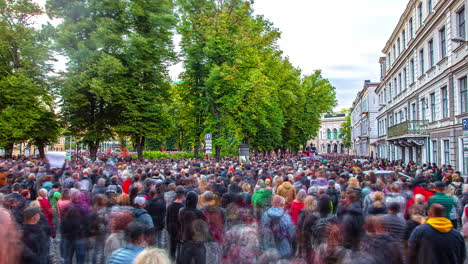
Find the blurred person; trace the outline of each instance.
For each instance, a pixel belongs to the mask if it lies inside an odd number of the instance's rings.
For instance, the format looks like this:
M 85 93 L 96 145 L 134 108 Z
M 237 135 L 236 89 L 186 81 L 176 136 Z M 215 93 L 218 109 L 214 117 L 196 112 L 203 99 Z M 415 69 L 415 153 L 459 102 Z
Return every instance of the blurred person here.
M 152 221 L 154 225 L 155 239 L 155 246 L 159 248 L 165 249 L 167 245 L 166 240 L 167 237 L 165 233 L 166 219 L 166 202 L 164 198 L 164 184 L 161 182 L 157 183 L 155 188 L 151 189 L 149 193 L 150 200 L 147 203 L 145 208 L 148 213 L 151 217 Z
M 273 195 L 271 189 L 271 188 L 264 187 L 266 188 L 261 188 L 252 195 L 252 205 L 254 210 L 254 214 L 255 214 L 257 219 L 260 219 L 263 214 L 265 210 L 267 210 L 271 203 L 271 198 Z
M 93 249 L 92 258 L 92 263 L 97 263 L 98 258 L 101 261 L 98 263 L 104 263 L 105 260 L 104 249 L 106 238 L 108 231 L 109 218 L 108 199 L 106 195 L 102 194 L 97 194 L 94 199 L 94 202 L 90 216 L 90 230 L 89 235 L 91 236 L 90 243 Z M 102 179 L 101 177 L 98 181 Z
M 205 263 L 206 251 L 204 244 L 207 238 L 203 237 L 197 237 L 197 235 L 204 235 L 204 230 L 198 229 L 195 227 L 202 227 L 202 223 L 198 222 L 200 221 L 204 222 L 205 217 L 202 211 L 196 208 L 198 201 L 198 195 L 194 192 L 189 192 L 187 195 L 185 205 L 179 212 L 180 242 L 180 253 L 177 259 L 177 263 L 180 264 L 188 263 L 193 261 L 197 264 Z M 208 230 L 210 228 L 206 225 Z
M 49 264 L 49 250 L 50 244 L 48 235 L 44 231 L 42 227 L 38 224 L 40 219 L 41 209 L 37 207 L 30 207 L 25 209 L 23 214 L 24 222 L 21 229 L 22 233 L 22 246 L 21 263 L 28 264 Z
M 462 264 L 466 257 L 466 247 L 463 237 L 460 232 L 453 228 L 451 221 L 446 217 L 445 206 L 438 204 L 432 204 L 429 209 L 429 218 L 426 224 L 421 225 L 415 228 L 410 237 L 408 243 L 408 259 L 407 263 L 419 263 L 423 264 L 430 263 L 445 263 Z
M 147 203 L 147 200 L 142 196 L 137 196 L 134 200 L 134 207 L 129 210 L 135 215 L 135 220 L 147 226 L 148 230 L 151 230 L 151 232 L 154 232 L 154 225 L 152 217 L 150 216 L 145 208 Z
M 273 249 L 277 251 L 281 258 L 289 258 L 293 253 L 292 243 L 295 236 L 295 227 L 290 216 L 286 213 L 285 209 L 286 202 L 284 197 L 279 195 L 272 196 L 272 207 L 267 210 L 263 215 L 261 220 L 263 248 L 264 250 Z
M 383 220 L 383 216 L 369 216 L 366 218 L 365 225 L 366 235 L 363 239 L 360 245 L 360 251 L 365 254 L 371 257 L 374 263 L 389 264 L 398 264 L 403 263 L 402 249 L 399 241 L 390 235 L 388 233 L 382 224 Z
M 442 182 L 436 182 L 435 185 L 436 189 L 436 193 L 431 197 L 429 198 L 428 203 L 428 207 L 431 207 L 432 204 L 439 204 L 443 206 L 444 207 L 444 211 L 446 215 L 444 217 L 448 219 L 452 219 L 450 215 L 451 211 L 454 206 L 454 199 L 445 193 L 446 189 L 446 185 Z
M 155 248 L 147 248 L 140 253 L 134 261 L 133 264 L 171 264 L 171 262 L 165 251 L 161 249 Z
M 405 197 L 401 194 L 399 185 L 395 183 L 394 183 L 389 186 L 390 188 L 390 192 L 387 192 L 385 196 L 385 204 L 388 205 L 392 203 L 398 203 L 400 208 L 400 212 L 398 214 L 403 220 L 404 216 L 404 213 L 403 208 L 406 208 L 406 204 L 407 202 Z
M 291 207 L 292 203 L 296 197 L 296 190 L 292 184 L 291 184 L 288 176 L 284 176 L 286 177 L 283 177 L 283 182 L 278 187 L 277 191 L 277 195 L 278 195 L 282 196 L 285 200 L 285 208 L 288 209 Z
M 47 190 L 45 189 L 40 189 L 38 193 L 37 201 L 39 202 L 43 215 L 45 216 L 48 223 L 50 227 L 52 236 L 55 237 L 55 230 L 53 222 L 53 218 L 54 216 L 52 207 L 50 203 L 47 199 Z
M 385 229 L 391 236 L 400 241 L 403 240 L 404 236 L 405 228 L 406 224 L 403 218 L 399 216 L 400 210 L 400 204 L 396 202 L 395 202 L 388 204 L 387 208 L 388 212 L 389 213 L 382 217 L 382 224 Z
M 345 199 L 341 205 L 341 210 L 339 207 L 339 212 L 342 211 L 341 221 L 343 230 L 343 239 L 344 247 L 348 249 L 358 250 L 359 244 L 364 234 L 364 218 L 361 205 L 360 198 L 360 191 L 352 187 L 348 187 L 345 194 Z
M 329 180 L 328 183 L 328 187 L 326 191 L 326 193 L 329 197 L 332 203 L 333 207 L 333 213 L 335 214 L 337 210 L 338 206 L 338 203 L 341 197 L 341 195 L 340 191 L 335 188 L 336 184 L 335 180 Z
M 414 229 L 418 226 L 426 223 L 425 210 L 425 206 L 420 204 L 414 204 L 409 210 L 409 218 L 406 222 L 405 227 L 405 231 L 403 239 L 406 243 L 409 240 L 410 236 Z
M 122 248 L 115 250 L 109 258 L 107 262 L 109 264 L 126 264 L 133 263 L 139 254 L 148 246 L 147 239 L 145 235 L 149 228 L 144 224 L 138 221 L 134 221 L 128 225 L 125 231 L 125 243 Z
M 373 193 L 373 199 L 374 203 L 372 204 L 368 210 L 368 214 L 371 215 L 387 214 L 387 209 L 384 203 L 385 196 L 384 195 L 382 192 L 377 192 Z
M 313 228 L 315 224 L 319 217 L 316 213 L 317 211 L 317 202 L 313 196 L 307 196 L 304 200 L 304 208 L 301 210 L 298 221 L 297 233 L 298 251 L 298 255 L 307 261 L 312 261 L 313 256 L 312 253 L 312 244 Z
M 0 263 L 8 264 L 12 264 L 19 263 L 21 253 L 21 249 L 18 245 L 18 241 L 20 241 L 21 237 L 20 233 L 18 231 L 18 227 L 10 213 L 6 209 L 0 208 L 0 223 L 2 224 L 2 228 L 0 228 L 0 237 L 4 238 L 0 246 Z
M 256 263 L 256 259 L 261 253 L 261 249 L 259 239 L 258 228 L 255 222 L 255 218 L 250 208 L 239 208 L 238 211 L 240 223 L 231 227 L 230 229 L 226 231 L 225 237 L 222 244 L 222 263 L 231 264 L 245 264 Z
M 167 229 L 169 236 L 169 255 L 172 260 L 175 260 L 177 247 L 179 245 L 181 237 L 180 236 L 180 232 L 179 211 L 184 207 L 185 189 L 181 186 L 177 186 L 175 192 L 175 200 L 170 203 L 167 209 L 166 216 Z
M 304 200 L 307 196 L 306 191 L 302 189 L 297 193 L 296 198 L 292 204 L 289 212 L 291 216 L 291 218 L 294 224 L 297 225 L 300 212 L 304 207 Z
M 110 230 L 110 234 L 105 241 L 104 252 L 105 257 L 107 258 L 116 250 L 122 247 L 125 241 L 125 232 L 124 232 L 129 224 L 135 220 L 134 216 L 131 212 L 127 211 L 123 211 L 119 212 L 116 212 L 111 215 L 109 222 Z

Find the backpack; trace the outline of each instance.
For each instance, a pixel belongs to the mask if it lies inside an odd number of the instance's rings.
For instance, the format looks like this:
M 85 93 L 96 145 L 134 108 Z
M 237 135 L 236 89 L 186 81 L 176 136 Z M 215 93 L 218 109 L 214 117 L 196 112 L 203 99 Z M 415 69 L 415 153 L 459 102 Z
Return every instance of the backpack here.
M 454 195 L 458 197 L 462 197 L 463 195 L 462 188 L 462 184 L 456 185 L 452 183 L 449 184 L 455 188 Z
M 284 214 L 284 211 L 283 213 L 280 217 L 276 217 L 274 218 L 270 217 L 270 222 L 269 227 L 272 233 L 276 243 L 277 243 L 281 242 L 284 238 L 288 238 L 289 237 L 288 230 L 284 227 L 281 224 L 281 220 Z

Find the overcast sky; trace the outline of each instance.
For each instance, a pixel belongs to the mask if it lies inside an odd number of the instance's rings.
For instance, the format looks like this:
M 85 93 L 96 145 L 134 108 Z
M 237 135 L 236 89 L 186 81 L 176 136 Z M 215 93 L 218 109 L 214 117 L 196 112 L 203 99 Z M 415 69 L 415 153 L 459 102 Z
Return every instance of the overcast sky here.
M 256 13 L 262 15 L 274 24 L 282 33 L 279 43 L 280 48 L 295 66 L 300 68 L 304 74 L 309 74 L 318 69 L 322 69 L 323 77 L 328 78 L 337 89 L 338 109 L 350 107 L 358 91 L 362 88 L 364 80 L 378 81 L 380 69 L 378 62 L 382 50 L 406 7 L 408 0 L 337 0 L 333 1 L 325 0 L 255 0 L 254 7 Z M 170 68 L 171 78 L 177 79 L 182 68 L 179 64 Z M 46 0 L 35 0 L 42 5 Z

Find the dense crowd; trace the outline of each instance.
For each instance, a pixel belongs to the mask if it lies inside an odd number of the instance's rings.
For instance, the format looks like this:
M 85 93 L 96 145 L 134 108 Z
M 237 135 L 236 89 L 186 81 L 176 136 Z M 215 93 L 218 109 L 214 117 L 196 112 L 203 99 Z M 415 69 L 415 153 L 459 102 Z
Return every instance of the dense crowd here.
M 0 263 L 53 263 L 55 259 L 64 264 L 101 263 L 117 264 L 188 263 L 318 263 L 464 263 L 466 256 L 465 237 L 468 237 L 468 224 L 464 225 L 468 211 L 468 186 L 461 174 L 449 165 L 421 164 L 394 162 L 341 155 L 329 155 L 319 159 L 295 157 L 255 157 L 247 164 L 241 163 L 235 158 L 226 158 L 219 161 L 179 159 L 143 160 L 131 160 L 103 157 L 96 161 L 83 160 L 67 161 L 62 168 L 51 168 L 45 160 L 26 158 L 0 159 L 0 222 L 3 226 L 0 230 Z M 54 243 L 58 244 L 58 249 L 53 249 Z

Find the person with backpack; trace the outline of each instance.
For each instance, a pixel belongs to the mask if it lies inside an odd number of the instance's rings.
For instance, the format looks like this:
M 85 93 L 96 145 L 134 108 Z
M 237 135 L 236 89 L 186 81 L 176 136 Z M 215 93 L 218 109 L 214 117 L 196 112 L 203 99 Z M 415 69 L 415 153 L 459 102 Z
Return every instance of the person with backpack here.
M 293 250 L 292 243 L 295 238 L 295 227 L 289 214 L 284 209 L 286 202 L 284 197 L 278 195 L 272 196 L 272 207 L 270 208 L 263 214 L 261 222 L 262 230 L 262 244 L 264 250 L 276 250 L 281 258 L 287 258 L 293 255 Z
M 335 180 L 329 180 L 328 183 L 328 187 L 326 191 L 326 193 L 329 197 L 332 203 L 333 207 L 333 214 L 336 214 L 336 210 L 338 207 L 338 203 L 341 197 L 341 193 L 335 188 L 335 184 L 336 184 Z

